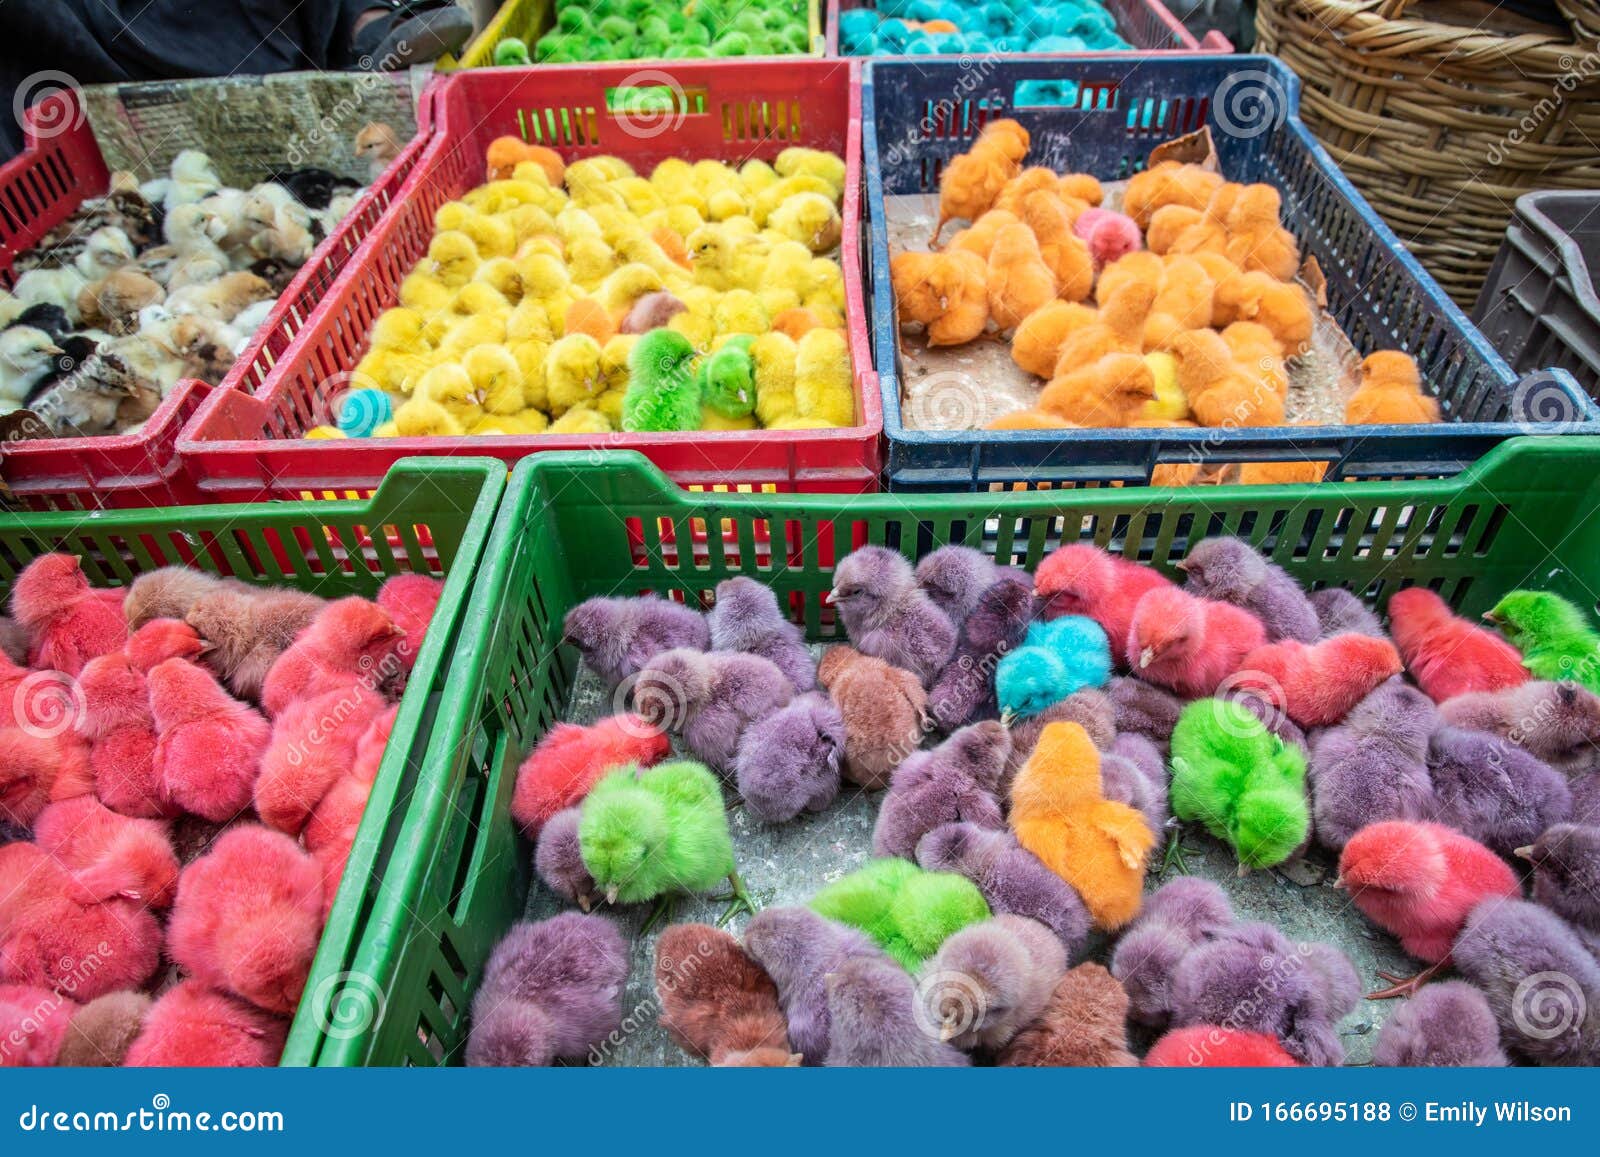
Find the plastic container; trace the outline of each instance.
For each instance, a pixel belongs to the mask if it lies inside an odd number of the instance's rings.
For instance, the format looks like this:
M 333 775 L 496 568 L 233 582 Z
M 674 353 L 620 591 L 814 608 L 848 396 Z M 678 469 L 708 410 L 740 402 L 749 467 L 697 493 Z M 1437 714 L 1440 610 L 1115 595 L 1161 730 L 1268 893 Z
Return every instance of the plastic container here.
M 374 227 L 423 152 L 424 139 L 413 139 L 332 233 L 321 244 L 279 298 L 271 315 L 216 389 L 197 381 L 180 381 L 138 433 L 9 442 L 0 447 L 0 474 L 14 504 L 33 509 L 137 508 L 197 501 L 201 496 L 182 469 L 175 452 L 179 432 L 210 393 L 256 388 L 368 232 Z M 110 177 L 78 92 L 64 91 L 48 95 L 27 112 L 25 150 L 0 168 L 0 285 L 13 284 L 12 263 L 90 197 L 105 193 Z M 216 149 L 215 141 L 189 143 Z
M 682 485 L 858 492 L 878 487 L 882 403 L 871 364 L 862 284 L 858 65 L 798 58 L 779 68 L 743 61 L 675 61 L 668 72 L 643 73 L 629 65 L 579 65 L 463 70 L 436 82 L 426 95 L 423 122 L 434 138 L 392 207 L 254 394 L 229 390 L 209 399 L 180 435 L 178 452 L 204 494 L 232 501 L 368 489 L 401 457 L 414 454 L 490 454 L 512 464 L 531 453 L 567 449 L 641 449 Z M 770 159 L 790 144 L 831 149 L 847 157 L 842 261 L 859 424 L 847 429 L 462 438 L 304 440 L 299 435 L 328 418 L 363 351 L 373 319 L 397 302 L 399 283 L 428 248 L 436 207 L 483 183 L 486 145 L 505 133 L 551 145 L 569 159 L 610 153 L 646 169 L 668 156 L 742 161 L 752 156 Z M 608 112 L 608 97 L 625 85 L 661 86 L 669 81 L 681 91 L 680 112 L 636 120 Z
M 1134 49 L 1144 51 L 1196 51 L 1229 53 L 1234 50 L 1226 36 L 1216 31 L 1209 31 L 1198 41 L 1161 0 L 1101 0 L 1116 21 L 1119 31 Z M 877 9 L 876 0 L 842 0 L 829 5 L 827 16 L 827 55 L 839 56 L 839 16 L 841 12 L 859 8 Z
M 1464 614 L 1475 615 L 1519 585 L 1551 589 L 1593 607 L 1592 561 L 1600 555 L 1600 437 L 1515 440 L 1452 479 L 1324 486 L 1084 491 L 993 495 L 693 495 L 680 492 L 638 455 L 543 455 L 517 467 L 502 506 L 422 771 L 398 848 L 349 969 L 382 998 L 382 1013 L 361 1032 L 305 1050 L 297 1024 L 295 1061 L 345 1065 L 460 1064 L 472 996 L 492 947 L 524 910 L 531 858 L 508 813 L 516 769 L 524 755 L 567 709 L 578 660 L 558 639 L 566 611 L 586 597 L 654 592 L 693 601 L 730 575 L 748 574 L 775 588 L 785 606 L 804 605 L 803 624 L 813 642 L 835 637 L 821 610 L 835 556 L 869 540 L 916 557 L 952 540 L 984 548 L 1004 563 L 1030 568 L 1064 540 L 1087 541 L 1170 570 L 1193 536 L 1232 533 L 1244 536 L 1308 585 L 1346 585 L 1376 606 L 1405 585 L 1431 586 Z M 674 547 L 694 524 L 720 524 L 724 536 L 685 555 Z M 787 557 L 775 559 L 758 545 L 765 536 L 788 545 Z
M 350 993 L 361 984 L 350 963 L 403 836 L 399 824 L 415 794 L 430 796 L 430 786 L 419 782 L 420 760 L 412 755 L 428 747 L 437 721 L 435 712 L 467 618 L 469 596 L 506 482 L 501 464 L 490 459 L 409 460 L 397 464 L 371 499 L 355 502 L 161 508 L 141 511 L 102 511 L 91 521 L 66 513 L 0 514 L 0 596 L 7 596 L 17 572 L 36 556 L 59 548 L 81 556 L 85 573 L 96 586 L 124 585 L 141 572 L 177 563 L 258 583 L 290 585 L 329 597 L 374 594 L 386 577 L 399 573 L 429 573 L 444 580 L 443 594 L 415 664 L 327 925 L 293 1030 L 297 1041 L 325 1033 L 337 1037 L 358 1023 L 361 1007 Z
M 1594 276 L 1600 269 L 1600 192 L 1529 192 L 1519 198 L 1504 240 L 1471 315 L 1497 349 L 1517 370 L 1554 366 L 1570 371 L 1591 397 L 1600 398 L 1600 301 Z
M 1534 377 L 1522 383 L 1338 171 L 1297 118 L 1299 82 L 1282 64 L 1268 57 L 1175 55 L 1000 58 L 981 77 L 949 58 L 874 61 L 866 66 L 863 107 L 872 244 L 874 336 L 884 401 L 889 489 L 978 489 L 993 485 L 1146 483 L 1161 462 L 1330 461 L 1330 478 L 1443 476 L 1458 471 L 1506 438 L 1522 433 L 1556 433 L 1600 421 L 1600 410 L 1564 375 Z M 1033 133 L 1033 155 L 1110 180 L 1131 176 L 1154 146 L 1210 124 L 1224 172 L 1233 180 L 1270 182 L 1282 191 L 1285 223 L 1326 274 L 1330 312 L 1361 353 L 1396 347 L 1416 356 L 1446 419 L 1435 425 L 1168 430 L 1084 429 L 1064 438 L 1050 432 L 914 431 L 902 421 L 896 314 L 890 284 L 884 196 L 935 191 L 944 160 L 965 150 L 987 119 L 1012 115 Z M 1013 107 L 1018 81 L 1070 78 L 1081 86 L 1081 107 Z

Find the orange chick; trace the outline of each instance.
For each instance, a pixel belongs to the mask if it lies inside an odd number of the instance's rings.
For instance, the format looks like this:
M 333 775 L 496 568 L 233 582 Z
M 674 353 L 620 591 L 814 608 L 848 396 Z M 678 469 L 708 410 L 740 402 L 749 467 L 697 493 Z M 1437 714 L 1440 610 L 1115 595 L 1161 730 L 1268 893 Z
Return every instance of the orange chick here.
M 1074 173 L 1061 176 L 1057 183 L 1057 194 L 1064 199 L 1083 202 L 1086 206 L 1097 207 L 1102 204 L 1104 197 L 1103 188 L 1097 178 L 1085 173 Z
M 1128 427 L 1145 406 L 1156 398 L 1154 376 L 1147 362 L 1140 355 L 1129 353 L 1111 353 L 1090 365 L 1080 367 L 1053 379 L 1039 395 L 1039 408 L 1082 427 Z
M 1035 192 L 1044 192 L 1059 203 L 1058 184 L 1059 178 L 1053 170 L 1045 167 L 1029 167 L 1007 182 L 995 201 L 994 209 L 1020 217 L 1025 199 Z
M 1085 305 L 1058 300 L 1048 303 L 1028 316 L 1017 328 L 1012 338 L 1011 351 L 1013 361 L 1028 373 L 1047 378 L 1053 375 L 1063 345 L 1073 333 L 1097 322 L 1097 311 Z
M 1352 424 L 1410 424 L 1438 422 L 1440 413 L 1437 399 L 1423 392 L 1420 373 L 1414 359 L 1399 351 L 1379 351 L 1363 360 L 1361 384 L 1346 404 L 1345 419 Z
M 1251 373 L 1236 362 L 1232 351 L 1220 335 L 1210 329 L 1198 329 L 1177 335 L 1171 349 L 1177 360 L 1177 377 L 1194 417 L 1203 425 L 1213 427 L 1253 427 L 1284 424 L 1284 400 L 1269 377 L 1262 372 Z
M 1139 912 L 1146 859 L 1156 840 L 1140 813 L 1129 805 L 1105 799 L 1099 753 L 1081 725 L 1069 722 L 1055 722 L 1044 727 L 1034 751 L 1012 782 L 1010 823 L 1018 841 L 1078 892 L 1097 927 L 1112 931 L 1128 923 Z
M 564 333 L 568 335 L 581 333 L 590 336 L 599 344 L 603 345 L 616 335 L 616 326 L 612 317 L 601 303 L 591 297 L 581 297 L 571 302 L 566 311 L 564 319 Z
M 989 422 L 985 429 L 994 430 L 1026 430 L 1071 429 L 1079 428 L 1074 424 L 1047 412 L 1035 409 L 1014 412 L 1000 417 Z
M 929 345 L 934 346 L 957 345 L 973 340 L 982 333 L 988 319 L 987 288 L 987 269 L 983 260 L 972 253 L 960 250 L 935 254 L 906 252 L 895 255 L 891 262 L 891 281 L 902 317 L 926 325 Z
M 651 231 L 650 236 L 672 261 L 686 269 L 692 269 L 692 265 L 686 244 L 681 234 L 669 226 L 661 225 Z
M 1109 301 L 1116 293 L 1127 285 L 1135 282 L 1146 281 L 1158 287 L 1166 266 L 1160 256 L 1148 250 L 1138 250 L 1125 255 L 1117 260 L 1106 265 L 1100 272 L 1095 291 L 1097 302 L 1103 304 Z
M 1263 271 L 1281 281 L 1288 281 L 1294 277 L 1300 266 L 1299 246 L 1294 237 L 1280 223 L 1281 197 L 1277 189 L 1270 185 L 1257 183 L 1243 187 L 1227 211 L 1226 222 L 1229 237 L 1225 252 L 1243 271 Z
M 1100 321 L 1109 328 L 1121 346 L 1128 351 L 1135 352 L 1142 350 L 1144 326 L 1154 304 L 1159 288 L 1159 282 L 1138 280 L 1101 299 Z
M 526 143 L 515 137 L 503 136 L 492 140 L 486 153 L 487 171 L 490 180 L 498 180 L 512 177 L 517 164 L 528 161 L 538 164 L 544 171 L 552 188 L 560 186 L 564 178 L 564 163 L 559 155 L 551 149 Z
M 1217 188 L 1199 217 L 1181 228 L 1174 229 L 1172 238 L 1164 253 L 1185 254 L 1210 252 L 1228 255 L 1227 246 L 1230 236 L 1227 225 L 1228 216 L 1243 186 L 1227 182 Z M 1169 227 L 1169 222 L 1152 220 L 1152 229 L 1162 236 Z
M 1215 285 L 1203 265 L 1190 256 L 1175 256 L 1165 263 L 1157 292 L 1143 327 L 1142 344 L 1145 350 L 1166 350 L 1177 333 L 1210 325 Z
M 929 244 L 936 244 L 945 222 L 959 218 L 974 221 L 990 208 L 1008 181 L 1019 173 L 1021 161 L 1029 148 L 1029 134 L 1015 120 L 999 119 L 986 125 L 967 153 L 954 157 L 942 172 L 940 183 L 940 215 Z
M 1123 211 L 1130 216 L 1144 229 L 1149 228 L 1153 214 L 1163 206 L 1178 205 L 1194 209 L 1202 209 L 1223 181 L 1222 175 L 1193 164 L 1165 161 L 1137 174 L 1128 181 L 1123 197 Z
M 1036 236 L 1025 224 L 1003 226 L 997 233 L 987 266 L 987 297 L 989 313 L 1002 331 L 1014 329 L 1026 317 L 1056 297 L 1057 287 L 1055 276 L 1042 257 Z
M 1020 219 L 1015 213 L 995 207 L 984 213 L 967 228 L 956 233 L 946 245 L 946 250 L 962 249 L 975 253 L 987 262 L 996 234 L 1000 228 L 1006 225 L 1019 223 Z
M 1030 192 L 1022 202 L 1022 219 L 1036 239 L 1041 257 L 1055 277 L 1057 295 L 1068 302 L 1081 302 L 1091 294 L 1095 276 L 1094 262 L 1088 245 L 1073 232 L 1072 220 L 1062 202 L 1050 192 Z

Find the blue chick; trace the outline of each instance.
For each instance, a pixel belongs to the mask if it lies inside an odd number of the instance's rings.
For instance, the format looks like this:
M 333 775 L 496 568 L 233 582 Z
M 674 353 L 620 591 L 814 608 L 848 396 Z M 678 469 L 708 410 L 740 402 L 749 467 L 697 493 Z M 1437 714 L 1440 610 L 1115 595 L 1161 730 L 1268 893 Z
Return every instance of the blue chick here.
M 1107 635 L 1099 625 L 1085 616 L 1069 615 L 1031 626 L 1021 646 L 1001 659 L 996 668 L 996 691 L 1004 722 L 1033 716 L 1081 689 L 1102 687 L 1108 680 L 1112 669 Z

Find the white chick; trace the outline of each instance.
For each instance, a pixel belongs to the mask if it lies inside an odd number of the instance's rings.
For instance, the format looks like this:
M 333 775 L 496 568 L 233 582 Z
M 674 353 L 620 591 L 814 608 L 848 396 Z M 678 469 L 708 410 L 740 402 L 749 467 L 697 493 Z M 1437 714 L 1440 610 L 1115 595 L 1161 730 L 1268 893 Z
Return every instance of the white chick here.
M 114 226 L 104 226 L 91 233 L 76 258 L 74 264 L 80 274 L 88 281 L 97 281 L 133 262 L 137 255 L 134 245 L 123 230 Z
M 237 314 L 229 325 L 234 337 L 233 351 L 236 357 L 241 353 L 268 318 L 276 304 L 276 299 L 270 298 L 252 304 Z
M 54 369 L 53 359 L 63 352 L 46 333 L 32 326 L 13 326 L 0 333 L 0 397 L 14 408 L 25 401 L 30 391 Z
M 171 181 L 164 191 L 163 206 L 168 213 L 180 206 L 194 204 L 220 189 L 222 184 L 207 156 L 198 150 L 183 150 L 175 157 L 171 166 Z
M 19 300 L 7 290 L 0 288 L 0 328 L 9 326 L 28 306 Z
M 77 297 L 88 282 L 75 266 L 65 266 L 60 268 L 30 270 L 17 279 L 12 292 L 26 307 L 41 304 L 55 304 L 63 309 L 70 323 L 76 324 L 80 316 L 77 305 Z

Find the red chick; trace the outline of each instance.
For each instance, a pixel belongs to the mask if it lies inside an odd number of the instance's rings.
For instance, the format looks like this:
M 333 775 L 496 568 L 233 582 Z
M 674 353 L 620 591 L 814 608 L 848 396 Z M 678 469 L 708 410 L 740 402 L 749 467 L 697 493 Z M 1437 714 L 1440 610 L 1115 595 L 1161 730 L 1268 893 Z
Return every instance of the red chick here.
M 402 633 L 402 640 L 396 652 L 407 672 L 412 669 L 443 591 L 443 582 L 426 575 L 409 574 L 391 577 L 381 587 L 376 598 L 377 604 L 386 611 Z
M 133 818 L 117 814 L 89 795 L 49 805 L 40 815 L 34 829 L 35 843 L 72 874 L 71 896 L 80 903 L 93 904 L 117 897 L 155 909 L 169 908 L 176 889 L 180 867 L 165 825 L 157 820 Z
M 21 572 L 12 588 L 11 605 L 13 617 L 29 634 L 32 642 L 29 657 L 31 666 L 54 669 L 75 677 L 90 658 L 121 650 L 127 640 L 127 628 L 119 607 L 110 606 L 105 599 L 97 597 L 82 569 L 79 557 L 55 552 L 38 557 Z
M 331 786 L 354 765 L 358 743 L 371 723 L 389 707 L 387 699 L 364 683 L 356 682 L 311 698 L 296 699 L 272 722 L 272 738 L 263 755 L 253 790 L 256 812 L 267 826 L 297 837 Z
M 183 620 L 165 619 L 152 619 L 131 633 L 123 652 L 129 661 L 140 673 L 146 673 L 161 662 L 171 658 L 198 659 L 204 649 L 204 644 L 196 630 Z
M 1450 963 L 1451 947 L 1473 909 L 1484 900 L 1496 897 L 1521 898 L 1521 887 L 1512 869 L 1487 847 L 1444 825 L 1423 822 L 1385 821 L 1369 825 L 1353 835 L 1341 854 L 1336 886 L 1346 890 L 1357 907 L 1382 928 L 1396 936 L 1407 952 L 1432 966 L 1411 980 L 1379 973 L 1395 987 L 1369 995 L 1372 1000 L 1410 994 Z
M 1139 678 L 1167 688 L 1187 698 L 1209 696 L 1238 669 L 1248 654 L 1265 644 L 1265 629 L 1255 616 L 1229 604 L 1198 598 L 1169 584 L 1147 592 L 1136 605 L 1127 638 L 1126 652 Z
M 394 705 L 372 720 L 356 744 L 355 758 L 350 771 L 337 779 L 318 803 L 302 833 L 303 843 L 317 860 L 323 874 L 325 922 L 336 897 L 338 887 L 372 790 L 399 708 Z
M 168 954 L 195 979 L 236 995 L 267 1011 L 291 1015 L 298 1006 L 322 929 L 323 889 L 321 867 L 292 838 L 258 825 L 242 825 L 222 834 L 206 854 L 183 869 L 169 925 Z
M 1310 644 L 1287 639 L 1252 650 L 1242 661 L 1237 686 L 1260 691 L 1301 727 L 1326 727 L 1341 722 L 1354 706 L 1385 680 L 1402 672 L 1399 654 L 1387 640 L 1350 632 Z
M 185 660 L 171 659 L 155 667 L 148 676 L 151 711 L 157 737 L 153 758 L 155 774 L 164 794 L 184 810 L 219 823 L 233 818 L 250 805 L 262 757 L 271 738 L 271 725 L 256 710 L 233 699 L 207 671 Z
M 634 713 L 604 718 L 589 727 L 557 722 L 519 767 L 511 805 L 512 816 L 531 839 L 554 814 L 580 802 L 597 781 L 612 769 L 632 763 L 648 768 L 667 756 L 670 746 L 667 736 Z
M 1294 1067 L 1299 1065 L 1276 1038 L 1264 1033 L 1240 1030 L 1223 1026 L 1200 1024 L 1170 1030 L 1152 1045 L 1144 1060 L 1145 1067 Z
M 90 744 L 89 760 L 96 794 L 107 807 L 128 817 L 161 818 L 177 815 L 180 810 L 167 796 L 154 770 L 156 738 L 146 677 L 125 654 L 99 656 L 86 664 L 77 681 L 84 702 L 79 731 Z
M 31 726 L 0 729 L 0 818 L 28 829 L 47 804 L 91 793 L 95 787 L 87 745 L 71 730 L 52 735 L 49 730 Z
M 1388 605 L 1391 635 L 1405 665 L 1421 689 L 1438 704 L 1463 693 L 1496 691 L 1520 685 L 1530 679 L 1518 650 L 1500 636 L 1453 614 L 1442 598 L 1426 588 L 1411 587 L 1394 594 Z
M 398 655 L 405 635 L 388 613 L 372 601 L 353 596 L 329 604 L 272 665 L 262 686 L 261 704 L 268 717 L 275 717 L 297 698 L 308 698 L 348 686 L 351 682 L 364 681 L 389 694 L 403 690 L 405 669 Z
M 1037 565 L 1034 583 L 1036 595 L 1044 602 L 1043 617 L 1050 619 L 1066 615 L 1086 615 L 1105 629 L 1114 661 L 1120 666 L 1128 665 L 1127 642 L 1135 607 L 1142 596 L 1153 589 L 1175 586 L 1159 570 L 1113 555 L 1089 543 L 1071 543 L 1053 552 Z
M 277 1064 L 286 1041 L 288 1022 L 189 978 L 164 993 L 147 1011 L 141 1032 L 130 1047 L 124 1061 L 125 1067 L 269 1067 Z

